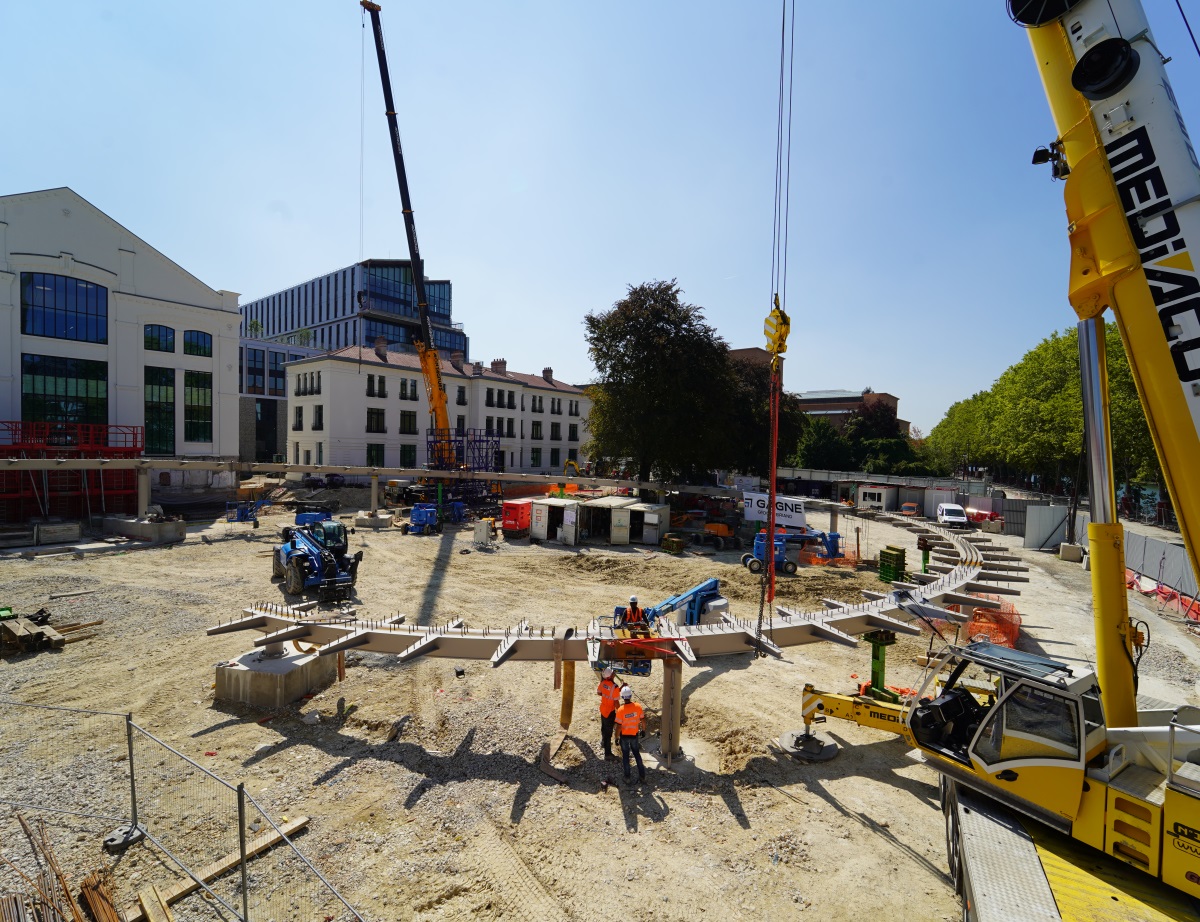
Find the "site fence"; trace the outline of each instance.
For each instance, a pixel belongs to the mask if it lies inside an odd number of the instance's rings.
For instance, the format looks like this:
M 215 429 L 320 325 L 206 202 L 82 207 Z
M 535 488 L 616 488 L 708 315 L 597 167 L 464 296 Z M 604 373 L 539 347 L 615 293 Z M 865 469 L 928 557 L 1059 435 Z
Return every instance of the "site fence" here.
M 0 698 L 0 765 L 4 766 L 0 805 L 57 816 L 56 826 L 70 832 L 58 857 L 75 881 L 99 865 L 99 840 L 126 828 L 145 838 L 129 848 L 153 847 L 165 856 L 164 867 L 177 871 L 177 881 L 153 881 L 164 891 L 179 884 L 201 892 L 209 917 L 255 922 L 268 920 L 305 919 L 357 922 L 364 920 L 292 842 L 285 830 L 241 784 L 231 784 L 134 723 L 131 715 L 36 705 Z M 22 879 L 7 864 L 0 869 L 0 891 L 22 891 Z M 135 900 L 137 885 L 124 885 L 117 873 L 114 882 L 119 903 L 126 906 Z M 270 839 L 277 842 L 268 852 L 261 846 Z

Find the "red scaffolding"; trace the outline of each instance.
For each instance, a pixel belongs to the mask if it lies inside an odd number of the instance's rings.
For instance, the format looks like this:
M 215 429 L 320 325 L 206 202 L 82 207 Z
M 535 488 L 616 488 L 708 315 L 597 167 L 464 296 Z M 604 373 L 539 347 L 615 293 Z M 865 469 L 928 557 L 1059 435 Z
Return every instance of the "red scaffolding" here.
M 0 524 L 22 524 L 36 518 L 83 519 L 95 514 L 131 514 L 136 512 L 137 495 L 136 472 L 132 470 L 7 470 L 0 464 Z M 108 459 L 141 457 L 144 447 L 144 426 L 42 422 L 0 421 L 0 457 L 20 459 Z

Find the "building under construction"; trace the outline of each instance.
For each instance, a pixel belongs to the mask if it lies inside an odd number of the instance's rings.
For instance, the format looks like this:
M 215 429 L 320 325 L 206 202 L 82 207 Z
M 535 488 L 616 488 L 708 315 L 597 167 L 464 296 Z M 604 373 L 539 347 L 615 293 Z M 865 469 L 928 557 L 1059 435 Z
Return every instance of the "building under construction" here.
M 137 495 L 136 470 L 6 470 L 0 467 L 0 525 L 17 525 L 40 519 L 82 520 L 98 514 L 133 514 L 136 510 Z M 6 458 L 27 459 L 122 459 L 142 456 L 144 448 L 144 427 L 100 424 L 0 421 L 0 451 Z

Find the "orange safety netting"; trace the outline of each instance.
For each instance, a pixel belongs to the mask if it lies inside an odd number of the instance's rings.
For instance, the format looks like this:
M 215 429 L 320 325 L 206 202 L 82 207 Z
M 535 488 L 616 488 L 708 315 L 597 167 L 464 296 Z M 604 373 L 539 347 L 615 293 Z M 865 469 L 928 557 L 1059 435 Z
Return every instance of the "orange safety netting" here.
M 1180 613 L 1189 620 L 1200 621 L 1200 599 L 1187 596 L 1176 591 L 1167 586 L 1157 582 L 1149 589 L 1143 588 L 1141 584 L 1139 575 L 1134 571 L 1127 568 L 1126 573 L 1126 587 L 1144 596 L 1156 598 L 1161 608 L 1169 608 Z
M 820 556 L 816 551 L 806 551 L 799 552 L 798 561 L 803 566 L 845 566 L 853 568 L 857 567 L 859 562 L 859 556 L 849 551 L 839 558 L 831 558 Z
M 971 593 L 976 597 L 1000 603 L 999 609 L 976 607 L 972 609 L 970 620 L 959 629 L 968 640 L 985 640 L 1011 648 L 1015 647 L 1020 632 L 1021 616 L 1013 604 L 994 595 L 979 593 Z M 955 626 L 948 622 L 934 620 L 934 624 L 942 634 L 954 631 Z M 952 611 L 961 611 L 961 605 L 954 604 L 943 607 Z

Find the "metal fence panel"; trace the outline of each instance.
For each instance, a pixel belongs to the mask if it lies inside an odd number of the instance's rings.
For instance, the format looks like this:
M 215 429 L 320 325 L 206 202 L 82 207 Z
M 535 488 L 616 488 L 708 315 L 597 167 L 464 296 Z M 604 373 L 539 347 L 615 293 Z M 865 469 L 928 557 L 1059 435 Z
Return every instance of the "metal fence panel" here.
M 138 806 L 138 818 L 148 837 L 183 869 L 198 870 L 229 854 L 240 852 L 238 797 L 236 788 L 134 724 L 133 729 L 134 777 Z M 210 892 L 228 909 L 241 913 L 240 877 L 235 874 L 227 874 L 206 885 Z
M 78 815 L 117 825 L 127 822 L 131 811 L 126 715 L 29 704 L 12 700 L 0 700 L 0 764 L 5 767 L 0 789 L 0 802 L 21 808 Z

